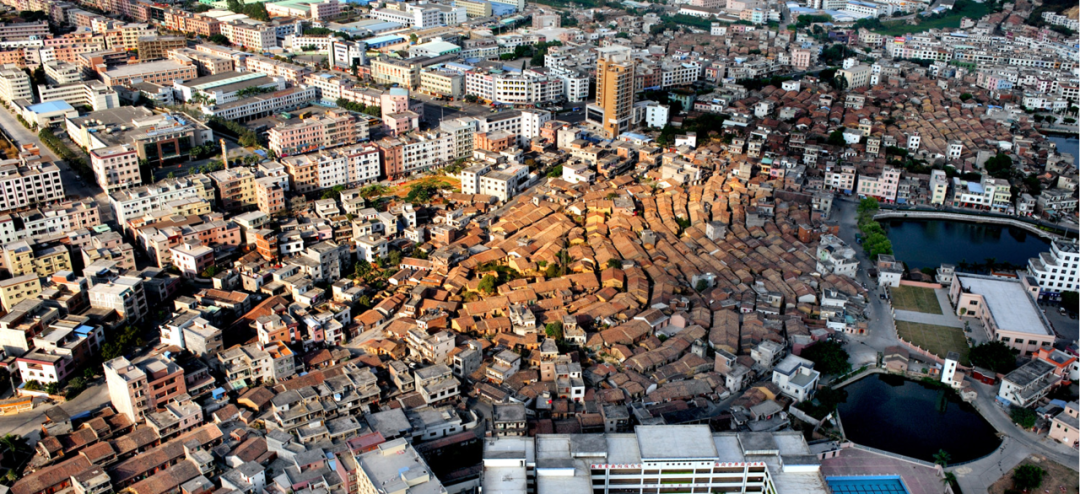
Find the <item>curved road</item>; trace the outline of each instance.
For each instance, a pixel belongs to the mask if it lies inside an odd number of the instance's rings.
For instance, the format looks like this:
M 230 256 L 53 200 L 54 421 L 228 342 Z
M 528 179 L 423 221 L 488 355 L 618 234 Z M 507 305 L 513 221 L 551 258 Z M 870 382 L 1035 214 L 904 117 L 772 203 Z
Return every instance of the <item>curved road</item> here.
M 947 469 L 955 474 L 964 493 L 984 493 L 995 482 L 1030 455 L 1035 454 L 1074 469 L 1080 461 L 1080 453 L 1043 436 L 1024 431 L 1014 424 L 1006 412 L 995 403 L 997 388 L 968 380 L 977 389 L 978 397 L 973 404 L 987 421 L 1005 438 L 998 450 L 982 459 Z M 871 264 L 865 253 L 855 242 L 857 201 L 853 199 L 845 200 L 838 196 L 833 203 L 833 218 L 839 222 L 841 238 L 856 249 L 861 268 L 857 279 L 870 287 L 870 314 L 867 336 L 845 335 L 848 342 L 844 347 L 850 354 L 853 367 L 876 363 L 877 353 L 883 352 L 886 347 L 899 344 L 892 322 L 892 312 L 887 302 L 881 300 L 875 283 L 867 277 L 866 270 Z

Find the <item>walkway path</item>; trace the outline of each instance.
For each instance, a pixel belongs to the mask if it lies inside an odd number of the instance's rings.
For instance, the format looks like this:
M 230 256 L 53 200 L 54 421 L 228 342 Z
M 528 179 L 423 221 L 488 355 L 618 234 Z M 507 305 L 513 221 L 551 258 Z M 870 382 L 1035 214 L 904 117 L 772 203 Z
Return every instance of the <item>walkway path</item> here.
M 1031 454 L 1039 455 L 1075 470 L 1080 460 L 1077 450 L 1065 446 L 1046 437 L 1022 430 L 1011 421 L 1005 410 L 997 405 L 995 400 L 996 388 L 968 379 L 969 383 L 976 388 L 978 395 L 976 400 L 972 403 L 984 418 L 1001 434 L 1005 435 L 1002 445 L 993 453 L 982 459 L 965 464 L 949 468 L 956 476 L 963 492 L 986 492 L 991 485 Z
M 948 314 L 942 315 L 903 310 L 895 310 L 895 319 L 898 321 L 903 321 L 933 325 L 960 328 L 964 328 L 963 323 L 956 317 Z

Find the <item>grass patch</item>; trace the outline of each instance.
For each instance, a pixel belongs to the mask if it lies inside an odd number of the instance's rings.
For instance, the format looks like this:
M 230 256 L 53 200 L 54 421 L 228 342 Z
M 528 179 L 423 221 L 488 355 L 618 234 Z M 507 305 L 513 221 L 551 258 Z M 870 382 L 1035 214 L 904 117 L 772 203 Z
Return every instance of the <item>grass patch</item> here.
M 895 309 L 919 312 L 924 313 L 942 315 L 943 313 L 936 295 L 934 289 L 909 286 L 899 286 L 890 289 L 890 295 L 892 299 L 892 304 Z
M 969 366 L 969 347 L 963 329 L 904 321 L 896 321 L 897 330 L 900 337 L 944 359 L 949 351 L 954 351 L 960 354 L 960 364 Z

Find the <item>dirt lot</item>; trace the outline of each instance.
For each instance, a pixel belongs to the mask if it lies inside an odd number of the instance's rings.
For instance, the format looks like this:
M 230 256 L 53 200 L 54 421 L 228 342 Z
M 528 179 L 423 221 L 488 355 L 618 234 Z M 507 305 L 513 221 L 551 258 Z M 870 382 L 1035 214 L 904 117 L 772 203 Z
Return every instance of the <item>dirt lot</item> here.
M 1042 484 L 1036 489 L 1031 490 L 1032 493 L 1068 494 L 1080 492 L 1080 480 L 1078 480 L 1078 472 L 1053 462 L 1044 460 L 1037 462 L 1035 457 L 1030 457 L 1019 464 L 1016 468 L 1026 464 L 1036 465 L 1047 472 L 1043 479 Z M 1012 476 L 1013 470 L 993 484 L 989 490 L 989 494 L 1004 494 L 1011 491 L 1013 486 Z
M 448 187 L 456 191 L 460 191 L 461 187 L 460 180 L 443 176 L 430 176 L 404 182 L 391 188 L 388 194 L 403 198 L 408 195 L 414 185 L 423 185 Z

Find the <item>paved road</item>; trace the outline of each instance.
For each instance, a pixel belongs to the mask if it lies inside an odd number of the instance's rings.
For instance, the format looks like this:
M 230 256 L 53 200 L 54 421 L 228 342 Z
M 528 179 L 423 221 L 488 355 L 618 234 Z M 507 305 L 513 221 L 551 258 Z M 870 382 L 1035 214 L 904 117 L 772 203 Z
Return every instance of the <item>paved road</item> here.
M 26 438 L 32 447 L 40 438 L 40 427 L 45 419 L 44 411 L 57 405 L 46 404 L 38 406 L 29 412 L 13 415 L 0 416 L 0 435 L 7 434 L 15 434 Z M 88 388 L 71 401 L 58 405 L 71 415 L 75 415 L 82 412 L 95 410 L 105 404 L 110 402 L 108 389 L 102 377 L 92 383 Z
M 868 277 L 867 271 L 872 265 L 866 254 L 855 241 L 855 235 L 857 231 L 856 218 L 857 203 L 853 201 L 843 200 L 838 197 L 833 203 L 832 217 L 839 222 L 841 239 L 856 250 L 860 268 L 856 279 L 871 289 L 868 295 L 870 312 L 868 322 L 868 333 L 864 335 L 846 335 L 848 342 L 845 348 L 851 356 L 852 365 L 856 368 L 866 364 L 877 364 L 877 354 L 890 346 L 898 345 L 899 341 L 893 328 L 892 312 L 887 302 L 880 299 L 879 294 L 882 293 L 874 281 Z
M 69 196 L 78 196 L 82 198 L 94 198 L 98 202 L 101 215 L 104 222 L 110 222 L 114 220 L 107 196 L 100 187 L 93 183 L 84 181 L 80 175 L 73 171 L 65 161 L 57 161 L 55 156 L 48 147 L 43 144 L 36 134 L 25 127 L 20 123 L 6 106 L 0 105 L 0 125 L 15 141 L 16 146 L 28 143 L 35 144 L 40 150 L 42 158 L 48 160 L 54 160 L 60 169 L 61 177 L 65 192 Z
M 996 387 L 968 380 L 976 389 L 979 395 L 973 404 L 981 414 L 999 433 L 1006 436 L 1000 448 L 989 456 L 980 460 L 947 469 L 955 474 L 963 492 L 986 492 L 992 484 L 1030 454 L 1035 454 L 1074 469 L 1080 461 L 1080 456 L 1077 451 L 1047 438 L 1022 430 L 1013 423 L 1004 409 L 995 403 Z
M 895 310 L 895 319 L 898 321 L 903 321 L 933 325 L 958 328 L 964 328 L 964 324 L 956 317 L 949 314 L 940 315 L 938 314 L 929 314 L 920 312 L 903 310 Z

